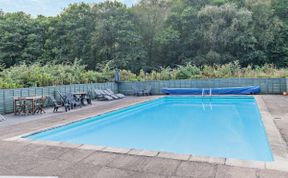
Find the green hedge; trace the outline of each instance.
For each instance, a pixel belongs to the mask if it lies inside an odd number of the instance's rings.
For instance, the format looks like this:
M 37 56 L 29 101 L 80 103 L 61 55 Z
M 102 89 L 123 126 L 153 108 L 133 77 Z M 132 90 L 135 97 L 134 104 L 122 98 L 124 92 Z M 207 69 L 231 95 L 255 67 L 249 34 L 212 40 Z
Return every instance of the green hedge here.
M 85 70 L 85 66 L 76 61 L 73 65 L 54 64 L 42 65 L 38 64 L 28 65 L 24 64 L 5 69 L 0 72 L 0 88 L 15 88 L 30 87 L 49 86 L 73 84 L 88 83 L 99 83 L 113 81 L 114 79 L 114 71 L 107 65 L 100 71 Z M 199 67 L 189 64 L 185 66 L 179 66 L 173 69 L 169 68 L 162 68 L 157 71 L 152 71 L 148 73 L 142 70 L 137 75 L 127 70 L 121 70 L 121 79 L 124 81 L 134 81 L 157 80 L 193 79 L 214 78 L 281 78 L 288 77 L 288 69 L 284 68 L 280 69 L 276 68 L 272 65 L 268 64 L 258 67 L 249 66 L 244 68 L 241 68 L 237 61 L 223 65 L 219 65 L 209 66 L 207 65 Z

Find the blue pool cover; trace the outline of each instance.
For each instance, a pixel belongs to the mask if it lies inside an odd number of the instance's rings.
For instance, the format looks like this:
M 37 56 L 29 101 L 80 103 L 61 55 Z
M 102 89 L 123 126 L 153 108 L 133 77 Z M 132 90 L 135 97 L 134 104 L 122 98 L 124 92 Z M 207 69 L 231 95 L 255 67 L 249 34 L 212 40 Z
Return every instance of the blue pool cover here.
M 259 86 L 250 86 L 246 87 L 239 87 L 221 88 L 211 88 L 211 94 L 214 95 L 244 95 L 255 94 L 259 94 L 260 92 L 261 91 Z M 206 95 L 209 94 L 210 94 L 210 88 L 163 88 L 162 87 L 161 92 L 165 94 L 180 95 L 202 95 L 202 93 Z

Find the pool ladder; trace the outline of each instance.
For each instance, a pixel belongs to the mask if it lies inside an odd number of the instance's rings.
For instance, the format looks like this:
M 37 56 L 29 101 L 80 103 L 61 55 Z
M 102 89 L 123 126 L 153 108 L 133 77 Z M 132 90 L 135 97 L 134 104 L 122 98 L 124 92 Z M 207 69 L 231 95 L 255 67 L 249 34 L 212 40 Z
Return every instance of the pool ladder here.
M 205 96 L 205 88 L 202 88 L 202 101 Z M 209 94 L 210 100 L 211 102 L 212 94 L 212 88 L 209 89 Z
M 202 105 L 204 112 L 205 110 L 204 98 L 205 96 L 205 88 L 202 88 Z M 212 107 L 211 101 L 212 99 L 212 88 L 210 88 L 209 91 L 209 97 L 210 103 L 209 101 L 210 110 L 214 109 Z

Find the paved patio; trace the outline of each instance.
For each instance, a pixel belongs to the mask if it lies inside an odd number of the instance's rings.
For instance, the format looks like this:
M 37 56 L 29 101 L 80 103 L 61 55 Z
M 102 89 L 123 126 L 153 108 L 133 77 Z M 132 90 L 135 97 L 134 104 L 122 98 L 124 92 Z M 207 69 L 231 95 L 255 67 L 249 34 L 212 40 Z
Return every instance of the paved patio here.
M 37 176 L 57 176 L 65 178 L 108 177 L 195 177 L 199 178 L 203 177 L 220 178 L 226 177 L 245 178 L 288 178 L 288 172 L 275 171 L 260 169 L 253 169 L 229 166 L 224 164 L 214 164 L 192 161 L 185 161 L 163 158 L 115 153 L 96 151 L 93 149 L 79 149 L 68 145 L 58 146 L 37 144 L 33 144 L 25 142 L 9 141 L 2 141 L 5 139 L 22 134 L 43 128 L 78 120 L 79 118 L 83 118 L 98 114 L 146 100 L 154 97 L 129 97 L 125 99 L 109 102 L 96 102 L 91 106 L 84 107 L 72 112 L 55 114 L 49 113 L 39 116 L 16 117 L 12 115 L 7 116 L 8 120 L 0 123 L 0 175 L 14 175 Z M 272 95 L 262 96 L 262 97 L 268 107 L 269 111 L 272 115 L 277 126 L 284 140 L 288 143 L 288 111 L 286 107 L 288 106 L 288 97 Z

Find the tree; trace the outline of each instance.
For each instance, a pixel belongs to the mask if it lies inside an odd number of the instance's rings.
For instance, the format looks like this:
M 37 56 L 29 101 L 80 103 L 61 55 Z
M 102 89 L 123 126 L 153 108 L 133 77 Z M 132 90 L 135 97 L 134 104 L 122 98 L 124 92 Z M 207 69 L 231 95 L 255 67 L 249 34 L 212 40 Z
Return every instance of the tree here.
M 92 36 L 91 45 L 93 54 L 97 60 L 93 63 L 101 67 L 105 65 L 108 61 L 112 67 L 127 69 L 129 68 L 133 70 L 133 71 L 140 70 L 140 65 L 135 64 L 145 57 L 145 52 L 141 43 L 142 39 L 135 29 L 134 19 L 133 14 L 127 10 L 127 7 L 122 4 L 118 2 L 108 2 L 100 4 L 94 8 L 94 10 L 98 20 L 96 23 L 96 29 Z
M 243 53 L 237 52 L 240 50 L 253 50 L 253 42 L 251 47 L 246 46 L 242 46 L 246 43 L 241 43 L 241 39 L 254 39 L 248 36 L 250 33 L 249 28 L 249 24 L 252 20 L 252 16 L 251 12 L 246 9 L 238 9 L 235 4 L 225 4 L 220 6 L 207 6 L 203 8 L 198 12 L 198 16 L 200 25 L 200 34 L 203 47 L 200 49 L 202 54 L 206 56 L 206 60 L 203 60 L 204 64 L 222 64 L 227 62 L 231 60 L 235 60 L 242 57 Z
M 169 10 L 168 2 L 165 0 L 141 0 L 137 6 L 133 7 L 133 11 L 135 14 L 137 18 L 136 19 L 137 30 L 141 35 L 143 39 L 142 43 L 144 44 L 145 51 L 147 51 L 147 55 L 145 61 L 146 65 L 142 67 L 147 71 L 154 69 L 158 67 L 156 63 L 157 53 L 156 49 L 157 47 L 155 41 L 155 39 L 157 35 L 163 28 L 164 23 L 166 20 Z
M 33 36 L 29 36 L 32 32 L 34 28 L 32 24 L 31 17 L 27 15 L 22 12 L 17 12 L 19 13 L 7 13 L 3 15 L 0 19 L 0 59 L 1 63 L 8 67 L 13 66 L 11 65 L 18 64 L 26 60 L 24 53 L 25 53 L 25 48 L 27 44 L 27 37 L 33 38 L 31 37 Z
M 76 60 L 88 69 L 101 71 L 106 66 L 129 70 L 138 73 L 142 68 L 142 73 L 160 69 L 164 67 L 174 68 L 187 63 L 198 66 L 230 63 L 237 60 L 242 67 L 256 65 L 261 66 L 267 63 L 282 67 L 288 67 L 288 0 L 142 0 L 130 8 L 117 1 L 108 1 L 96 4 L 76 3 L 70 5 L 61 12 L 58 16 L 52 17 L 39 16 L 33 17 L 22 12 L 12 13 L 6 13 L 0 10 L 0 66 L 7 68 L 22 63 L 32 64 L 38 62 L 43 65 L 48 63 L 59 64 L 72 64 Z

